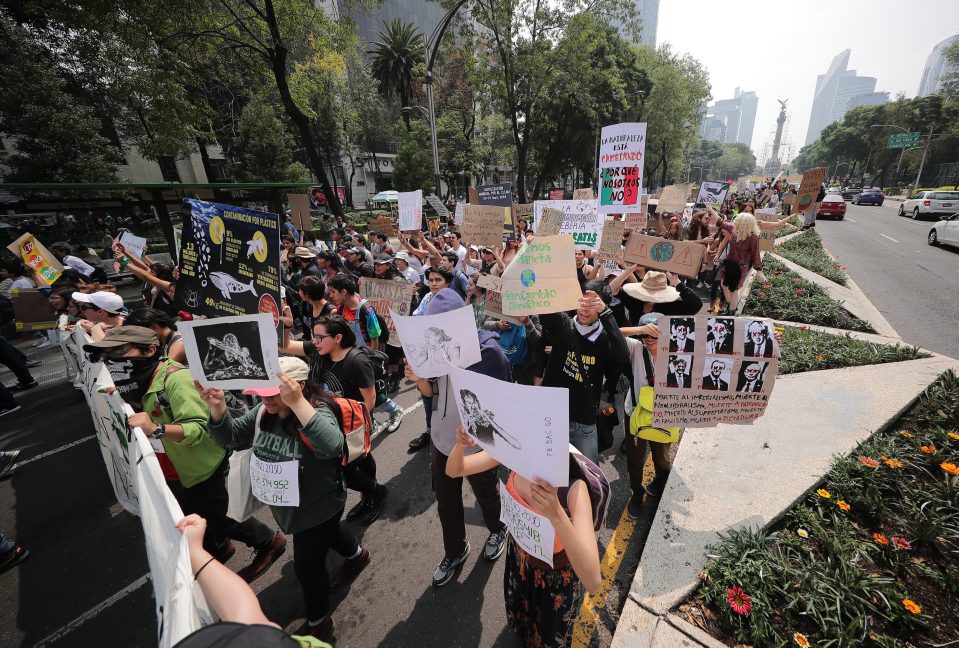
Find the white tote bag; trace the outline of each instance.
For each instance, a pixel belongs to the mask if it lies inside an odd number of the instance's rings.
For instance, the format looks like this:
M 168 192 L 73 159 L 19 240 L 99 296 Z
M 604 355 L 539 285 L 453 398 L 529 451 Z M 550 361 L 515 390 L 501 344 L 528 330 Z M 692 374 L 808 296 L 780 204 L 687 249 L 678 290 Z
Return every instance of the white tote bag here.
M 227 489 L 229 497 L 228 517 L 239 522 L 245 521 L 264 505 L 251 492 L 250 459 L 253 452 L 252 447 L 244 450 L 234 451 L 229 458 L 229 470 L 227 482 Z M 256 419 L 256 426 L 254 436 L 258 432 L 263 412 L 262 407 Z

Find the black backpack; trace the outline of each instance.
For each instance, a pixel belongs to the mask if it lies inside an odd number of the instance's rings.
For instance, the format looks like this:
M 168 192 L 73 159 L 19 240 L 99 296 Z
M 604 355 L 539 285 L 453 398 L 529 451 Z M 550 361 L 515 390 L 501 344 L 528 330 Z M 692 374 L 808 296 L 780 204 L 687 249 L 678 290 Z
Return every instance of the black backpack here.
M 376 405 L 380 405 L 387 400 L 387 379 L 389 375 L 389 358 L 383 351 L 375 350 L 367 346 L 365 347 L 355 347 L 350 350 L 347 355 L 347 360 L 352 354 L 359 353 L 366 355 L 369 359 L 373 369 L 374 377 L 374 385 L 376 393 Z

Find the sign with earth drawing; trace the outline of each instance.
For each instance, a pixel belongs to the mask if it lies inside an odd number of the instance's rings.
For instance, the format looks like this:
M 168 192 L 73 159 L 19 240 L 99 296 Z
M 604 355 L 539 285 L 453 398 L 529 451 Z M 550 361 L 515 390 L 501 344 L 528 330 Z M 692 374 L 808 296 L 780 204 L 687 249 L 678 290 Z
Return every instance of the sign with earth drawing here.
M 184 222 L 180 259 L 180 277 L 176 284 L 176 308 L 192 314 L 214 317 L 262 313 L 270 313 L 274 318 L 274 323 L 279 324 L 280 283 L 279 258 L 280 219 L 278 215 L 234 206 L 186 198 L 185 202 L 191 211 L 190 218 Z
M 628 240 L 623 255 L 624 261 L 642 266 L 646 268 L 671 272 L 688 277 L 697 277 L 702 263 L 706 248 L 702 245 L 686 241 L 678 241 L 666 240 L 656 237 L 638 234 L 634 232 Z

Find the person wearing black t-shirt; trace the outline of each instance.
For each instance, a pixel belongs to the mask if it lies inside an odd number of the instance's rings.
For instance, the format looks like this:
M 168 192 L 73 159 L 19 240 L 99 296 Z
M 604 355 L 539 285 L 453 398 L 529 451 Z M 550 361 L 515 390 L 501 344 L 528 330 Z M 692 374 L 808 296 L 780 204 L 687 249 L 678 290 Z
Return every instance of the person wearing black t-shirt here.
M 318 277 L 309 275 L 301 278 L 297 285 L 298 293 L 301 299 L 299 318 L 302 326 L 304 337 L 309 337 L 312 333 L 314 324 L 320 317 L 335 314 L 335 306 L 326 300 L 326 283 Z

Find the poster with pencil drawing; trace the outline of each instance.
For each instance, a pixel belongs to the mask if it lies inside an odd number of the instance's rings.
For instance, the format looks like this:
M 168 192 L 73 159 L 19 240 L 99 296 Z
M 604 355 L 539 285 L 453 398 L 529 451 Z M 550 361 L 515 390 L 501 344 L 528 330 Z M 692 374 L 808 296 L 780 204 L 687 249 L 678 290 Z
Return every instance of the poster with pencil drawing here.
M 447 375 L 450 364 L 459 367 L 466 367 L 480 361 L 481 357 L 475 320 L 471 305 L 438 315 L 413 316 L 403 317 L 391 309 L 390 314 L 412 372 L 421 378 L 434 378 Z
M 422 202 L 423 204 L 423 194 L 422 189 L 410 192 L 398 192 L 398 226 L 401 231 L 419 231 L 422 225 L 423 213 Z
M 558 487 L 567 486 L 569 478 L 568 433 L 569 391 L 564 388 L 534 387 L 505 382 L 477 373 L 449 366 L 448 372 L 451 387 L 462 425 L 479 446 L 508 468 L 531 480 L 539 477 Z M 516 403 L 522 403 L 523 407 L 515 407 Z
M 190 374 L 205 387 L 231 390 L 277 386 L 281 383 L 275 375 L 280 371 L 275 329 L 272 316 L 266 313 L 179 322 L 177 327 L 183 339 Z

